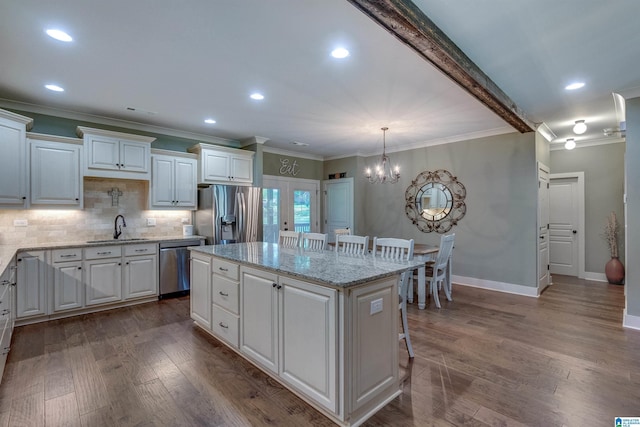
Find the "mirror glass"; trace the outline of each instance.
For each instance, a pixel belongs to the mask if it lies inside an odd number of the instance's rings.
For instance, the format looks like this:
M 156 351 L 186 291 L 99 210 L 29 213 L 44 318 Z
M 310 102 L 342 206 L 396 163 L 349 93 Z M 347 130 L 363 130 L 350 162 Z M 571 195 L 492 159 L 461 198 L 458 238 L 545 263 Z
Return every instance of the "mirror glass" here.
M 422 186 L 419 191 L 416 198 L 416 206 L 421 216 L 428 220 L 440 220 L 447 216 L 451 211 L 453 199 L 450 190 L 442 184 L 430 182 Z

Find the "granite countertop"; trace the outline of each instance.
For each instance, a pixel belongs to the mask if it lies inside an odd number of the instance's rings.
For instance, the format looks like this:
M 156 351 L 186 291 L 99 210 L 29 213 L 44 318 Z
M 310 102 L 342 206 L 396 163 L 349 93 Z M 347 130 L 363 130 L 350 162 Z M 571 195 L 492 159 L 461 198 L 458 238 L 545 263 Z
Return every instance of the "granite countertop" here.
M 369 255 L 350 255 L 333 251 L 312 251 L 299 248 L 284 248 L 276 244 L 259 242 L 222 245 L 212 245 L 193 247 L 188 248 L 193 251 L 225 259 L 249 266 L 260 267 L 277 273 L 281 273 L 333 287 L 343 288 L 361 284 L 400 273 L 410 268 L 417 268 L 425 263 L 420 261 L 395 261 L 385 260 Z
M 194 236 L 155 237 L 139 239 L 124 239 L 122 240 L 110 239 L 91 241 L 76 241 L 37 243 L 19 243 L 0 245 L 0 274 L 4 271 L 11 260 L 16 253 L 22 251 L 29 251 L 86 247 L 133 244 L 158 243 L 162 242 L 199 239 L 206 239 L 202 236 Z

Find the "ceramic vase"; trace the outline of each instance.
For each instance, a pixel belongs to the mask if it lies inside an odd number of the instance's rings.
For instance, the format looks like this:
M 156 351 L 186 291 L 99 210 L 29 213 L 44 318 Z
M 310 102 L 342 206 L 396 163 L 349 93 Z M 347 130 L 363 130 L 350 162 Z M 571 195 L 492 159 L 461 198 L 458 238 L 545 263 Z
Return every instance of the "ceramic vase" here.
M 619 261 L 618 257 L 613 257 L 605 264 L 605 272 L 607 280 L 611 284 L 623 284 L 625 275 L 624 265 Z

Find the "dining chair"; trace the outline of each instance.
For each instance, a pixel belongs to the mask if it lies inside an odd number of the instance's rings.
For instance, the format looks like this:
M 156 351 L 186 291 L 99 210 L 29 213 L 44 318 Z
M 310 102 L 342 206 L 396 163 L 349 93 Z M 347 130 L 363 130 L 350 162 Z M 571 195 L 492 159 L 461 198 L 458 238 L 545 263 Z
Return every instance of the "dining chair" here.
M 412 239 L 408 240 L 395 238 L 380 238 L 374 237 L 373 244 L 373 255 L 382 258 L 397 260 L 413 260 L 414 240 Z M 414 354 L 411 343 L 409 332 L 407 316 L 407 309 L 408 287 L 411 274 L 410 270 L 401 274 L 398 287 L 399 297 L 399 309 L 401 314 L 403 331 L 399 335 L 399 340 L 404 339 L 410 358 L 414 358 Z
M 284 247 L 294 248 L 299 247 L 300 243 L 301 234 L 300 232 L 285 230 L 279 230 L 278 244 Z
M 369 236 L 364 236 L 348 235 L 336 235 L 336 251 L 343 253 L 362 255 L 368 254 Z
M 439 308 L 441 307 L 439 299 L 439 289 L 444 288 L 445 293 L 447 300 L 452 301 L 451 292 L 452 290 L 450 272 L 450 266 L 455 238 L 455 233 L 442 236 L 438 252 L 435 261 L 427 262 L 426 276 L 426 280 L 429 284 L 429 293 L 433 296 L 435 304 Z
M 302 233 L 302 247 L 306 249 L 313 250 L 325 250 L 327 246 L 328 234 L 322 233 Z

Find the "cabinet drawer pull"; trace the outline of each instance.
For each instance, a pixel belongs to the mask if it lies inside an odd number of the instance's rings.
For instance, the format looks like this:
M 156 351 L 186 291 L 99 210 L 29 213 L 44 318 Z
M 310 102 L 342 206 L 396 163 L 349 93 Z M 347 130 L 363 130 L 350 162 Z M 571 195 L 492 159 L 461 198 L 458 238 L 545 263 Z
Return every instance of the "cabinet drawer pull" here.
M 77 254 L 63 254 L 65 255 L 60 255 L 60 258 L 73 258 L 77 257 Z
M 219 294 L 222 296 L 227 297 L 230 295 L 227 293 L 225 293 L 221 291 L 219 291 Z
M 0 284 L 1 285 L 5 286 L 11 284 L 11 282 L 7 280 L 3 280 Z
M 9 353 L 10 347 L 5 347 L 2 351 L 2 353 L 0 354 L 4 355 Z
M 219 267 L 220 272 L 221 271 L 228 272 L 229 270 L 227 268 Z
M 227 324 L 223 322 L 219 322 L 219 326 L 223 328 L 228 329 L 228 325 Z
M 113 252 L 109 251 L 105 251 L 107 252 L 97 252 L 97 255 L 109 255 Z
M 149 250 L 147 249 L 135 249 L 135 252 L 146 252 Z
M 3 311 L 2 309 L 1 315 L 4 316 L 8 315 L 10 312 L 10 310 L 8 309 L 4 309 Z

